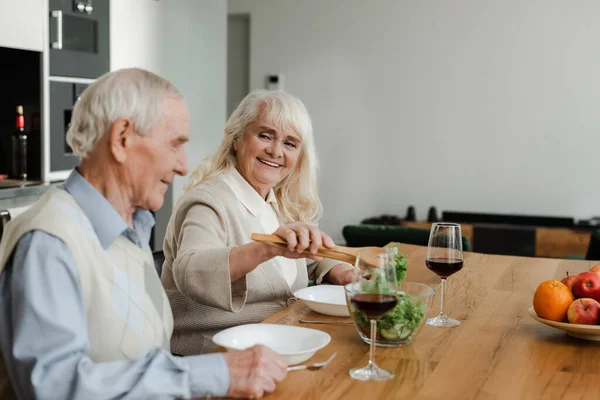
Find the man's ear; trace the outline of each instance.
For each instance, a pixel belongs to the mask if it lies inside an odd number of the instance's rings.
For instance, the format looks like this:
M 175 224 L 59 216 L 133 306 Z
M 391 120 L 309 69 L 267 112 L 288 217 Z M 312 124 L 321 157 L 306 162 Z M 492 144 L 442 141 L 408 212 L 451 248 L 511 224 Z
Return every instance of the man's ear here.
M 119 118 L 114 121 L 109 130 L 109 145 L 111 153 L 117 162 L 121 163 L 125 162 L 127 154 L 126 149 L 132 145 L 133 141 L 133 137 L 135 134 L 132 120 L 128 118 Z

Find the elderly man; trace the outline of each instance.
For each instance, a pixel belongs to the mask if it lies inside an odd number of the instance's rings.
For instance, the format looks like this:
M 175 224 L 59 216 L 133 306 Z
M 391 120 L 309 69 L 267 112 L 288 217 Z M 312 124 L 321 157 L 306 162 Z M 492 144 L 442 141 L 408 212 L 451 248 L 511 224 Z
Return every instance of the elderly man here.
M 148 245 L 153 219 L 150 211 L 162 207 L 165 192 L 175 175 L 187 175 L 188 169 L 184 146 L 189 136 L 189 117 L 181 95 L 173 85 L 152 73 L 138 69 L 126 69 L 106 74 L 88 88 L 76 104 L 67 140 L 82 162 L 63 185 L 50 191 L 26 212 L 13 220 L 6 228 L 0 249 L 0 346 L 15 391 L 20 398 L 61 399 L 164 398 L 213 396 L 258 397 L 275 389 L 275 384 L 285 377 L 285 363 L 280 356 L 260 346 L 245 351 L 201 356 L 175 357 L 168 352 L 173 320 L 169 303 L 156 272 Z

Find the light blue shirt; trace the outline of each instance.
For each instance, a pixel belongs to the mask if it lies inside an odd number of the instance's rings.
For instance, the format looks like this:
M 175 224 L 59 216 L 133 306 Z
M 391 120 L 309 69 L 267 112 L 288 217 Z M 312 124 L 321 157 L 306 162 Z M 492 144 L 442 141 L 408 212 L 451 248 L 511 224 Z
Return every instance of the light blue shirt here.
M 163 399 L 214 396 L 225 396 L 229 387 L 229 372 L 222 353 L 198 356 L 176 357 L 161 349 L 152 349 L 143 359 L 95 363 L 87 356 L 88 347 L 87 317 L 75 262 L 70 251 L 60 239 L 41 231 L 34 231 L 22 236 L 0 278 L 0 346 L 13 386 L 19 398 L 57 399 Z M 144 250 L 150 251 L 148 244 L 154 220 L 150 212 L 139 210 L 133 214 L 133 228 L 129 227 L 108 201 L 75 170 L 61 187 L 72 196 L 89 219 L 102 245 L 106 249 L 121 234 Z

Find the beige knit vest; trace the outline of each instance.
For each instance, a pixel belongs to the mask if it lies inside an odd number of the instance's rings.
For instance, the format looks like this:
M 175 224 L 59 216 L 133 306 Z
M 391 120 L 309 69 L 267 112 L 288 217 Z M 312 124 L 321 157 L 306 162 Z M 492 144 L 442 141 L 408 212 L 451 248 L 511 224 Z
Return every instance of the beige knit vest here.
M 44 231 L 62 240 L 70 250 L 76 264 L 85 306 L 89 339 L 88 356 L 95 362 L 142 358 L 148 350 L 159 347 L 168 351 L 173 327 L 173 319 L 170 305 L 153 264 L 152 255 L 138 247 L 121 235 L 105 250 L 102 246 L 89 220 L 72 197 L 63 189 L 53 189 L 47 193 L 31 208 L 11 221 L 6 227 L 0 247 L 0 269 L 1 273 L 20 238 L 28 232 L 35 230 Z

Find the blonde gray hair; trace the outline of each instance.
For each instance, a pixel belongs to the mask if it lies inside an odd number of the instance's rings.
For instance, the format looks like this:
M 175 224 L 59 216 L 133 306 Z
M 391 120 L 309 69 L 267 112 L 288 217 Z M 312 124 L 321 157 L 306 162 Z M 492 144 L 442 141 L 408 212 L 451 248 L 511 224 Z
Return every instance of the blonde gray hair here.
M 135 129 L 142 135 L 148 134 L 155 124 L 159 122 L 162 117 L 163 100 L 167 97 L 182 99 L 182 95 L 176 87 L 167 80 L 148 71 L 137 68 L 128 68 L 107 73 L 100 77 L 85 90 L 74 106 L 71 122 L 67 134 L 67 142 L 78 157 L 83 158 L 93 151 L 100 140 L 110 129 L 113 123 L 119 118 L 131 118 L 134 122 Z
M 316 223 L 322 215 L 322 206 L 318 195 L 317 182 L 318 162 L 314 142 L 312 125 L 310 117 L 303 103 L 295 97 L 282 91 L 274 91 L 256 90 L 247 95 L 231 115 L 225 126 L 223 139 L 217 151 L 211 155 L 203 159 L 195 170 L 191 174 L 189 183 L 184 190 L 188 190 L 195 187 L 205 180 L 227 171 L 236 166 L 236 153 L 233 145 L 242 136 L 247 125 L 256 120 L 261 112 L 266 121 L 281 129 L 291 130 L 300 136 L 302 140 L 300 156 L 295 167 L 288 176 L 276 185 L 273 189 L 278 202 L 280 211 L 286 223 L 298 221 L 309 223 Z

